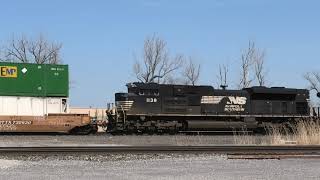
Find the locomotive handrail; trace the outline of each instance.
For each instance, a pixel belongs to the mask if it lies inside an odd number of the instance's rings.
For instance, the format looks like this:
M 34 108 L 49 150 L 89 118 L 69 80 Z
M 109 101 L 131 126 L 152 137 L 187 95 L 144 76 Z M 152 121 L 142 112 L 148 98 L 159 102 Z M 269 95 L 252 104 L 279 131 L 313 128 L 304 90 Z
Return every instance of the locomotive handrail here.
M 125 124 L 126 120 L 125 112 L 122 105 L 120 105 L 123 115 L 123 124 Z
M 288 115 L 282 114 L 277 115 L 271 114 L 247 114 L 249 115 L 243 114 L 240 115 L 236 114 L 168 114 L 163 113 L 159 114 L 152 114 L 154 116 L 181 116 L 185 117 L 192 116 L 217 116 L 222 117 L 226 116 L 233 117 L 310 117 L 309 115 L 293 114 L 286 114 Z M 127 115 L 145 116 L 149 115 L 151 114 L 142 113 L 133 113 L 135 114 L 128 113 Z

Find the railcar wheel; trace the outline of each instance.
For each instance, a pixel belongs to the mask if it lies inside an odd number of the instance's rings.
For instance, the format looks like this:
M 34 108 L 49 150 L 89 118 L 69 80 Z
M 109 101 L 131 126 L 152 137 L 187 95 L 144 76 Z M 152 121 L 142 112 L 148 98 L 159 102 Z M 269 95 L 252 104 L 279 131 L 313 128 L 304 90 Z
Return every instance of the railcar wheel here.
M 70 132 L 70 134 L 81 135 L 87 135 L 92 133 L 96 133 L 97 132 L 97 128 L 96 128 L 91 125 L 85 125 L 87 126 L 77 127 L 73 128 Z

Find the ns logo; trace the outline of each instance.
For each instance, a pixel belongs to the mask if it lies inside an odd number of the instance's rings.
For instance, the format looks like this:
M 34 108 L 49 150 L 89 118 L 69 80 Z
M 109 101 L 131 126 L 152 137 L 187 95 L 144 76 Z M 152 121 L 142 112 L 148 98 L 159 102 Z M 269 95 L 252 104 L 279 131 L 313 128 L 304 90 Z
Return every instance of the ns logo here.
M 0 66 L 0 77 L 11 78 L 16 78 L 17 76 L 17 67 L 13 66 Z
M 227 102 L 228 105 L 233 105 L 231 104 L 238 105 L 245 105 L 246 103 L 247 98 L 245 97 L 239 97 L 229 96 Z
M 245 111 L 245 108 L 242 106 L 246 104 L 246 102 L 247 98 L 245 97 L 237 97 L 229 96 L 226 103 L 224 111 L 225 110 L 227 112 L 241 112 Z

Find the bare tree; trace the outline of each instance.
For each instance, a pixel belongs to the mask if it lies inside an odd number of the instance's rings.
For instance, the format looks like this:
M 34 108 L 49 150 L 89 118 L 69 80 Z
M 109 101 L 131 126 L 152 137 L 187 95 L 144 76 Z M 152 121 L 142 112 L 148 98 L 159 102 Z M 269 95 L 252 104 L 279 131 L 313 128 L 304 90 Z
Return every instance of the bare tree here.
M 254 49 L 253 59 L 254 67 L 255 76 L 257 80 L 259 86 L 264 86 L 266 83 L 266 79 L 267 71 L 265 69 L 265 51 L 261 51 L 258 49 Z
M 161 82 L 165 82 L 166 78 L 180 68 L 184 57 L 179 55 L 172 59 L 169 55 L 166 42 L 162 39 L 154 35 L 152 37 L 148 37 L 144 42 L 143 56 L 142 60 L 138 61 L 134 64 L 134 72 L 138 80 L 145 83 L 154 82 L 160 83 Z
M 256 48 L 255 44 L 253 41 L 249 41 L 249 43 L 248 47 L 241 56 L 241 74 L 240 78 L 239 87 L 240 89 L 250 87 L 255 78 L 257 80 L 258 84 L 258 85 L 262 86 L 265 85 L 266 81 L 266 77 L 267 73 L 265 69 L 265 51 L 259 50 L 261 49 Z M 250 73 L 252 69 L 252 65 L 253 67 L 254 72 L 254 76 L 250 76 Z
M 59 44 L 49 43 L 45 38 L 44 40 L 43 36 L 40 36 L 36 41 L 33 41 L 29 43 L 29 49 L 28 49 L 32 56 L 35 62 L 35 63 L 40 64 L 48 63 L 51 64 L 55 64 L 59 63 L 60 59 L 59 58 L 60 52 L 59 52 L 63 45 Z
M 57 64 L 61 62 L 60 55 L 60 51 L 62 47 L 62 45 L 61 44 L 51 43 L 47 40 L 41 35 L 36 39 L 35 40 L 29 39 L 23 36 L 22 37 L 17 39 L 13 38 L 12 39 L 10 43 L 5 47 L 4 52 L 4 59 L 7 61 L 19 62 L 24 63 L 33 63 L 42 64 L 46 63 L 51 64 Z
M 309 87 L 310 90 L 313 90 L 317 92 L 317 96 L 320 97 L 320 73 L 318 72 L 309 72 L 305 74 L 304 77 L 308 82 L 310 84 Z
M 253 80 L 249 75 L 250 69 L 250 68 L 253 62 L 253 58 L 255 50 L 255 46 L 254 42 L 249 41 L 249 43 L 248 47 L 245 51 L 241 56 L 241 72 L 239 86 L 240 89 L 249 87 L 251 84 Z
M 185 84 L 185 81 L 180 77 L 174 76 L 177 74 L 172 74 L 168 75 L 165 79 L 163 79 L 161 83 L 166 84 Z
M 2 47 L 1 49 L 0 47 L 0 62 L 8 61 L 4 58 L 5 57 L 4 54 Z
M 228 77 L 229 67 L 225 64 L 221 65 L 219 65 L 219 74 L 217 76 L 219 81 L 219 85 L 222 89 L 226 89 L 228 86 L 228 79 L 227 79 Z
M 29 43 L 27 39 L 23 36 L 19 39 L 15 39 L 13 38 L 10 43 L 5 49 L 4 55 L 5 53 L 5 59 L 9 61 L 20 62 L 24 63 L 28 63 L 29 61 L 28 56 L 27 58 L 28 50 L 28 45 Z
M 185 67 L 183 74 L 184 80 L 185 78 L 184 82 L 185 84 L 192 85 L 194 86 L 197 82 L 199 79 L 200 75 L 200 71 L 201 67 L 200 64 L 197 64 L 195 63 L 193 58 L 191 57 L 189 57 L 189 59 L 188 63 Z

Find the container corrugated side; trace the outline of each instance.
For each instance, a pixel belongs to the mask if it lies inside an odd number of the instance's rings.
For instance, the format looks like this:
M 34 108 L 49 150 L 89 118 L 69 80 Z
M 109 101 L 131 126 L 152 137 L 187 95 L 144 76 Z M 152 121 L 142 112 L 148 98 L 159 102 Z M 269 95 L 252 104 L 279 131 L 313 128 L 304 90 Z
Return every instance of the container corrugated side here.
M 40 97 L 25 97 L 5 96 L 0 96 L 0 116 L 43 116 L 52 113 L 67 113 L 68 111 L 68 100 L 67 98 L 59 97 L 44 98 Z
M 68 97 L 69 93 L 69 78 L 68 65 L 37 64 L 19 63 L 12 63 L 0 62 L 0 96 L 16 96 L 39 97 Z

